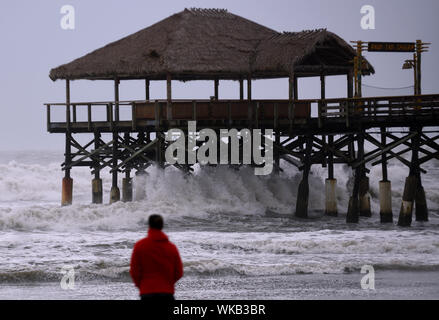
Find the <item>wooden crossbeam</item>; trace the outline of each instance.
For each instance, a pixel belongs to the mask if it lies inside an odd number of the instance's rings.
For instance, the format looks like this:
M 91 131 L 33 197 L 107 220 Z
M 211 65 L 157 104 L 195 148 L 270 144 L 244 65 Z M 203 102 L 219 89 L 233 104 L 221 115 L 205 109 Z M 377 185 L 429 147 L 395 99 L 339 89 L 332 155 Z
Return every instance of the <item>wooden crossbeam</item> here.
M 83 160 L 87 158 L 92 158 L 93 155 L 110 146 L 114 143 L 114 140 L 111 140 L 110 142 L 90 152 L 89 152 L 85 150 L 83 151 L 86 152 L 86 155 L 85 155 L 79 159 L 74 161 L 68 165 L 64 166 L 62 170 L 70 169 L 77 164 Z M 104 163 L 103 160 L 102 163 Z
M 418 150 L 423 153 L 429 156 L 433 154 L 433 152 L 425 149 L 426 148 L 418 147 Z M 399 139 L 395 136 L 389 133 L 386 135 L 394 140 L 395 140 Z M 409 148 L 413 148 L 412 143 L 411 143 L 407 141 L 403 143 L 405 144 L 404 145 L 408 146 Z M 427 144 L 426 141 L 421 139 L 421 143 Z M 436 150 L 437 151 L 439 151 L 439 145 L 437 150 L 433 147 L 429 145 L 428 146 Z M 434 155 L 433 157 L 435 157 Z
M 297 167 L 298 168 L 302 167 L 301 166 L 301 163 L 294 159 L 288 157 L 288 155 L 282 155 L 279 157 L 291 164 Z
M 429 155 L 427 155 L 419 159 L 419 163 L 422 164 L 434 158 L 439 159 L 439 151 L 436 152 Z
M 155 139 L 143 147 L 133 154 L 128 158 L 123 161 L 118 165 L 116 167 L 112 168 L 110 172 L 114 172 L 114 171 L 119 169 L 120 168 L 128 162 L 135 158 L 140 154 L 150 147 L 154 145 L 158 142 L 158 138 Z
M 125 143 L 120 143 L 120 146 L 124 147 L 126 149 L 132 153 L 130 154 L 134 154 L 136 151 L 130 147 L 124 144 Z M 148 162 L 153 160 L 149 158 L 148 157 L 141 153 L 140 152 L 139 156 L 144 159 L 144 160 Z
M 351 166 L 354 168 L 371 161 L 376 158 L 386 153 L 396 147 L 400 145 L 418 135 L 419 134 L 415 132 L 415 133 L 410 134 L 407 136 L 400 139 L 400 140 L 390 144 L 386 147 L 383 147 L 380 142 L 379 142 L 374 138 L 367 134 L 365 136 L 366 139 L 370 142 L 376 145 L 380 148 L 382 150 L 374 154 L 364 158 L 362 161 L 356 162 Z
M 399 145 L 404 144 L 402 143 L 406 141 L 409 139 L 404 139 L 410 136 L 414 136 L 418 133 L 414 133 L 405 137 L 402 141 L 402 139 L 390 145 L 392 145 L 397 144 L 385 152 L 381 152 L 381 153 L 377 155 L 379 156 L 383 154 L 388 153 L 392 156 L 388 157 L 386 156 L 384 160 L 387 162 L 389 160 L 393 158 L 396 158 L 405 165 L 409 167 L 411 167 L 411 162 L 401 157 L 400 154 L 406 153 L 407 152 L 411 150 L 410 148 L 396 153 L 390 150 L 392 149 Z M 370 142 L 375 145 L 381 148 L 383 148 L 383 147 L 380 142 L 368 134 L 366 134 L 365 138 Z M 373 163 L 372 162 L 372 166 L 374 166 L 378 164 L 381 164 L 383 160 L 381 160 Z M 420 168 L 421 172 L 422 172 L 426 173 L 425 169 Z

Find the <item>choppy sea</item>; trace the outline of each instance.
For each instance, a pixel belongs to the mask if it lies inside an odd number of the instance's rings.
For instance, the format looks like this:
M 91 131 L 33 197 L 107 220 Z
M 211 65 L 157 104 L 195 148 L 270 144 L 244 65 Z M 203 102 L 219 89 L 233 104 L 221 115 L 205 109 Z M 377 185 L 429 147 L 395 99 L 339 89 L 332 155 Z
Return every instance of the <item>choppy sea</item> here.
M 62 152 L 29 151 L 21 152 L 0 152 L 0 299 L 138 299 L 138 294 L 129 276 L 129 262 L 133 243 L 146 235 L 148 215 L 161 213 L 165 220 L 165 231 L 179 249 L 184 263 L 184 277 L 176 286 L 176 299 L 245 299 L 432 298 L 439 299 L 439 161 L 431 162 L 424 168 L 429 171 L 423 177 L 430 217 L 430 222 L 413 222 L 411 229 L 396 226 L 407 169 L 396 162 L 389 163 L 389 174 L 392 185 L 394 224 L 382 225 L 379 221 L 378 182 L 381 178 L 379 166 L 370 168 L 370 192 L 373 217 L 361 219 L 358 225 L 347 225 L 345 221 L 352 174 L 347 166 L 336 166 L 337 192 L 339 217 L 323 216 L 326 169 L 314 166 L 310 178 L 310 220 L 292 218 L 295 207 L 297 188 L 301 175 L 295 168 L 282 163 L 285 170 L 280 176 L 255 176 L 251 168 L 236 170 L 220 167 L 198 167 L 194 175 L 188 176 L 170 167 L 164 171 L 150 166 L 144 179 L 135 179 L 133 188 L 145 187 L 145 200 L 108 205 L 111 175 L 103 171 L 104 205 L 91 205 L 91 175 L 88 168 L 75 168 L 72 172 L 74 183 L 73 206 L 61 207 L 60 202 Z M 361 267 L 369 264 L 375 269 L 375 290 L 361 289 Z M 74 286 L 65 290 L 60 285 L 66 266 L 74 271 Z M 273 217 L 265 212 L 281 213 Z

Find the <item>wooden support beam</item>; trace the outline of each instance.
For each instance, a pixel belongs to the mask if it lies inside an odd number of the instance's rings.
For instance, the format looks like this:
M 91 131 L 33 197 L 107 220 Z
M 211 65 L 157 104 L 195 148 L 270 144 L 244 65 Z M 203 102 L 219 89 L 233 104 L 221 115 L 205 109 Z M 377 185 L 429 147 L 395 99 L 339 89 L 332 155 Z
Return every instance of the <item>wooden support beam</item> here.
M 383 155 L 394 148 L 402 144 L 406 141 L 412 139 L 415 135 L 416 137 L 417 133 L 413 133 L 401 139 L 400 140 L 388 145 L 388 146 L 384 148 L 380 151 L 368 157 L 365 157 L 363 160 L 355 162 L 351 167 L 356 168 L 369 162 L 382 155 Z M 368 135 L 367 135 L 366 139 L 371 142 L 373 143 L 377 141 Z
M 173 119 L 172 114 L 172 87 L 171 74 L 168 73 L 167 76 L 166 85 L 167 83 L 167 120 L 171 120 Z
M 382 180 L 383 182 L 387 182 L 388 180 L 388 176 L 387 165 L 386 156 L 384 152 L 382 155 Z M 381 143 L 382 147 L 386 146 L 386 129 L 385 127 L 381 127 L 380 129 L 381 133 Z
M 296 76 L 293 72 L 289 77 L 289 97 L 288 101 L 289 101 L 288 109 L 289 129 L 290 135 L 292 131 L 295 115 L 295 105 L 294 100 L 298 100 L 297 93 L 297 78 Z
M 110 193 L 110 203 L 112 203 L 120 201 L 120 191 L 118 187 L 118 170 L 113 170 L 115 171 L 112 171 L 112 185 Z M 113 136 L 112 155 L 111 163 L 112 170 L 115 168 L 117 167 L 119 157 L 118 150 L 118 142 L 119 138 L 117 132 L 113 132 Z
M 70 116 L 70 80 L 67 79 L 66 82 L 66 125 L 67 131 L 70 131 L 70 125 L 71 121 Z
M 126 149 L 131 152 L 131 155 L 121 163 L 118 165 L 117 169 L 119 169 L 129 162 L 136 158 L 136 157 L 140 157 L 146 162 L 152 162 L 152 159 L 151 159 L 144 155 L 142 153 L 146 150 L 154 145 L 157 141 L 157 139 L 156 139 L 152 141 L 151 141 L 145 145 L 141 144 L 143 146 L 138 150 L 136 151 L 127 144 L 121 143 L 120 146 Z M 111 173 L 114 169 L 110 171 Z
M 240 79 L 239 82 L 239 88 L 240 96 L 240 100 L 244 100 L 244 82 L 243 84 L 244 80 L 242 79 Z
M 117 123 L 120 119 L 119 102 L 119 86 L 120 82 L 118 78 L 115 78 L 114 83 L 114 91 L 115 109 L 115 119 L 114 119 Z
M 252 82 L 251 75 L 248 75 L 247 80 L 247 100 L 252 100 Z
M 215 79 L 214 82 L 214 96 L 215 100 L 218 100 L 219 95 L 218 94 L 219 83 L 219 79 Z
M 145 79 L 145 100 L 150 100 L 150 81 L 149 79 Z
M 71 158 L 71 142 L 70 121 L 70 80 L 67 79 L 66 82 L 66 126 L 67 130 L 65 138 L 65 161 L 66 165 L 70 165 L 72 159 Z M 68 170 L 65 170 L 65 178 L 68 179 L 70 178 L 70 169 L 66 169 Z
M 84 148 L 84 153 L 86 154 L 82 157 L 69 164 L 65 163 L 64 169 L 67 171 L 68 170 L 79 163 L 83 161 L 84 159 L 89 158 L 93 159 L 93 157 L 95 154 L 99 154 L 100 152 L 113 145 L 114 140 L 112 140 L 106 144 L 102 145 L 98 148 L 90 152 L 87 152 Z
M 306 139 L 306 143 L 303 173 L 302 179 L 299 185 L 298 190 L 296 204 L 296 211 L 295 215 L 300 218 L 308 218 L 308 211 L 309 189 L 309 183 L 308 179 L 311 167 L 311 163 L 310 158 L 311 160 L 312 146 L 312 137 L 309 135 Z
M 329 151 L 328 154 L 328 179 L 334 179 L 334 157 L 333 153 Z M 333 135 L 329 135 L 328 138 L 328 145 L 331 146 L 334 144 L 334 137 Z M 326 146 L 327 151 L 328 150 L 328 146 Z
M 50 132 L 51 124 L 50 126 L 51 122 L 51 108 L 50 104 L 47 104 L 46 107 L 46 114 L 47 118 L 46 116 L 47 124 L 47 131 Z
M 350 70 L 347 74 L 347 98 L 353 98 L 354 94 L 354 89 L 353 76 L 353 72 L 351 71 Z

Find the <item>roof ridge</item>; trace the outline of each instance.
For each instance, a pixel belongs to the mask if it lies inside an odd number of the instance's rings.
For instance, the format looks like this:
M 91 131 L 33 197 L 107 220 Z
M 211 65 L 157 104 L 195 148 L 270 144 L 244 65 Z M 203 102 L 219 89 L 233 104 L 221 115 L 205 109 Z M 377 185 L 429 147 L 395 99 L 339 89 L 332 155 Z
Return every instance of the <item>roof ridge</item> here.
M 299 31 L 293 32 L 295 31 L 287 31 L 279 32 L 276 34 L 272 36 L 270 40 L 299 40 L 308 38 L 308 37 L 316 34 L 318 33 L 325 32 L 328 30 L 325 28 L 321 28 L 317 29 L 311 29 Z
M 185 11 L 198 16 L 218 17 L 232 17 L 233 15 L 226 10 L 228 9 L 214 8 L 199 8 L 191 7 L 190 9 L 186 8 Z

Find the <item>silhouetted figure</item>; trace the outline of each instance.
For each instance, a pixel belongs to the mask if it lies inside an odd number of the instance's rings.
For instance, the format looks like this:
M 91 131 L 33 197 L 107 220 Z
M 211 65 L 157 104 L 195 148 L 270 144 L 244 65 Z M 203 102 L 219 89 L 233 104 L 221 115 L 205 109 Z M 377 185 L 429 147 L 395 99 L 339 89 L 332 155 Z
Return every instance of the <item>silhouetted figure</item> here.
M 154 299 L 169 300 L 174 300 L 174 285 L 183 275 L 183 269 L 182 262 L 177 247 L 169 241 L 167 236 L 161 231 L 163 227 L 163 218 L 159 215 L 151 215 L 149 218 L 149 225 L 148 236 L 138 241 L 133 248 L 130 267 L 130 274 L 137 288 L 139 288 L 140 296 L 142 300 Z

